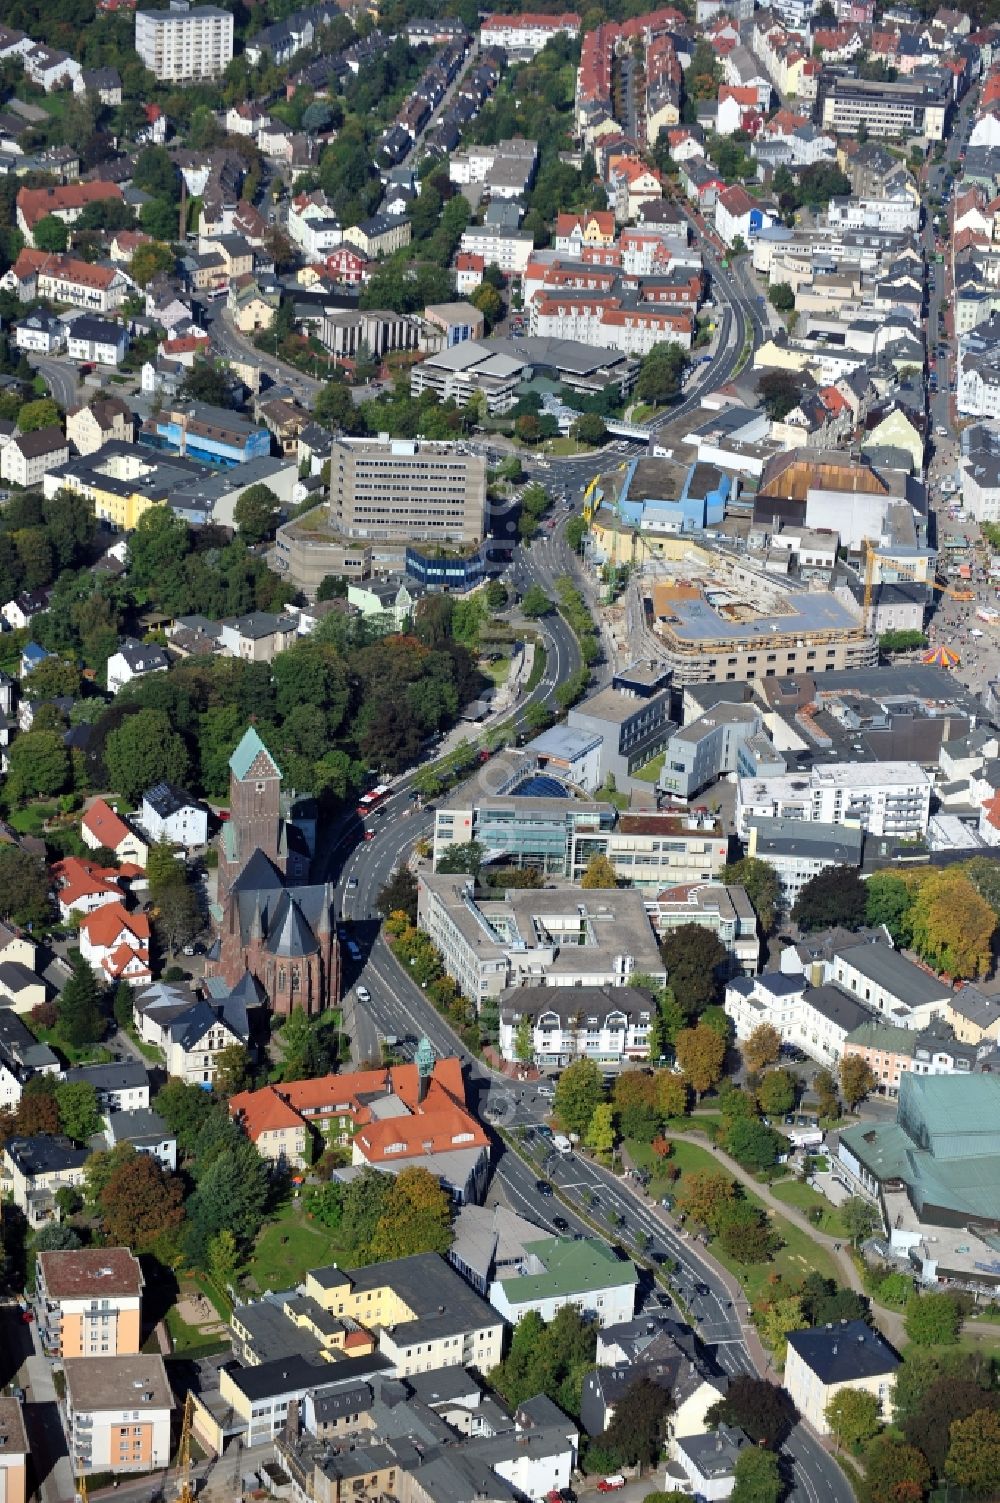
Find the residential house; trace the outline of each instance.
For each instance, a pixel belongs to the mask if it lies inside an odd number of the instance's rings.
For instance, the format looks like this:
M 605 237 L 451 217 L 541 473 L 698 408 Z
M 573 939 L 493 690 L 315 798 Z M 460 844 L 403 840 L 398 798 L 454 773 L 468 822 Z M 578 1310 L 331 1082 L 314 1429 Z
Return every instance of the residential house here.
M 55 895 L 63 921 L 67 921 L 72 913 L 87 914 L 106 904 L 121 902 L 125 894 L 118 880 L 119 872 L 112 868 L 104 868 L 84 859 L 71 856 L 53 864 L 52 871 L 55 882 Z
M 189 851 L 207 846 L 209 810 L 205 804 L 181 788 L 164 780 L 145 791 L 138 817 L 142 829 L 153 841 L 169 843 Z
M 49 591 L 43 590 L 23 591 L 0 608 L 0 614 L 12 630 L 21 630 L 27 627 L 35 616 L 47 610 L 50 597 Z M 3 706 L 4 713 L 10 715 L 12 706 L 6 702 Z
M 103 848 L 112 852 L 119 863 L 129 863 L 144 869 L 148 858 L 149 842 L 133 824 L 124 819 L 102 798 L 97 798 L 88 807 L 81 821 L 81 839 L 92 850 Z
M 103 181 L 92 181 L 37 188 L 23 187 L 18 191 L 16 201 L 16 221 L 27 246 L 34 247 L 33 233 L 43 219 L 50 216 L 57 218 L 68 226 L 75 223 L 89 204 L 110 200 L 121 204 L 123 200 L 122 190 L 117 184 Z
M 878 1400 L 880 1417 L 885 1423 L 892 1420 L 896 1377 L 900 1364 L 899 1356 L 877 1329 L 858 1319 L 789 1333 L 783 1385 L 802 1416 L 820 1436 L 832 1433 L 826 1412 L 830 1401 L 845 1389 L 860 1390 L 871 1394 Z
M 297 635 L 297 626 L 293 617 L 258 611 L 242 617 L 232 618 L 221 623 L 220 639 L 222 650 L 230 656 L 253 662 L 271 662 L 276 655 L 293 645 Z
M 0 477 L 22 488 L 40 485 L 47 472 L 69 461 L 69 450 L 65 434 L 61 428 L 53 425 L 24 434 L 17 434 L 0 451 Z
M 35 1228 L 49 1221 L 58 1221 L 60 1214 L 54 1197 L 60 1188 L 83 1185 L 84 1166 L 90 1156 L 91 1149 L 75 1147 L 66 1136 L 45 1134 L 30 1137 L 14 1136 L 7 1139 L 2 1152 L 2 1178 L 14 1204 L 24 1215 L 30 1227 Z
M 63 1078 L 67 1083 L 84 1083 L 94 1086 L 102 1111 L 127 1111 L 149 1107 L 149 1080 L 143 1064 L 136 1060 L 122 1060 L 115 1063 L 74 1067 L 65 1071 Z
M 127 1110 L 106 1112 L 105 1117 L 105 1136 L 109 1149 L 124 1143 L 130 1144 L 137 1154 L 143 1154 L 155 1159 L 166 1172 L 173 1173 L 177 1167 L 177 1138 L 160 1115 L 149 1108 L 134 1108 Z
M 138 1355 L 141 1345 L 141 1306 L 144 1281 L 140 1264 L 127 1247 L 96 1247 L 42 1252 L 37 1257 L 34 1303 L 36 1327 L 47 1355 L 62 1359 Z
M 124 639 L 117 650 L 107 661 L 107 686 L 110 693 L 116 694 L 135 679 L 156 672 L 166 671 L 170 665 L 166 654 L 160 646 L 144 644 L 134 639 Z
M 113 441 L 132 443 L 134 435 L 134 417 L 128 405 L 118 397 L 94 399 L 91 403 L 78 405 L 69 409 L 66 415 L 66 436 L 80 455 L 88 455 L 96 452 L 106 444 Z
M 531 985 L 511 989 L 501 998 L 499 1044 L 502 1058 L 513 1063 L 521 1060 L 520 1031 L 527 1020 L 531 1030 L 531 1062 L 543 1068 L 561 1068 L 584 1056 L 604 1065 L 619 1065 L 648 1058 L 648 1040 L 654 1009 L 650 994 L 640 988 L 625 986 L 597 986 L 568 988 Z
M 19 254 L 14 264 L 0 280 L 0 287 L 15 292 L 22 302 L 30 302 L 38 298 L 46 298 L 57 303 L 65 303 L 99 314 L 113 313 L 120 306 L 132 284 L 119 268 L 101 266 L 63 255 L 25 248 Z
M 60 318 L 44 309 L 36 309 L 13 325 L 15 346 L 20 350 L 47 355 L 61 350 L 66 344 L 66 326 Z
M 82 315 L 69 326 L 67 333 L 67 353 L 70 359 L 84 361 L 117 368 L 123 360 L 128 340 L 125 326 L 87 315 Z
M 383 258 L 410 244 L 412 231 L 410 220 L 402 215 L 377 215 L 350 227 L 344 231 L 343 239 L 357 247 L 368 260 Z
M 150 946 L 150 924 L 147 915 L 140 911 L 129 912 L 120 902 L 101 906 L 81 920 L 79 928 L 79 946 L 81 955 L 107 984 L 125 981 L 132 986 L 143 985 L 151 981 Z
M 231 1046 L 249 1047 L 256 1030 L 256 1016 L 266 1007 L 266 997 L 261 986 L 248 974 L 229 995 L 221 997 L 196 998 L 179 987 L 158 983 L 138 994 L 134 1002 L 134 1016 L 139 1035 L 144 1041 L 162 1049 L 168 1074 L 205 1088 L 213 1085 L 219 1053 Z

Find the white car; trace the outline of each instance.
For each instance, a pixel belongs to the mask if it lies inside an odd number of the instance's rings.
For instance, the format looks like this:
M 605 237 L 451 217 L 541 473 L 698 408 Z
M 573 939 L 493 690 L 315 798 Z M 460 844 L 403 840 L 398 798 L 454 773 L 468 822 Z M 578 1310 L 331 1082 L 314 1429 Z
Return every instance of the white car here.
M 371 999 L 371 995 L 368 989 L 364 986 L 359 984 L 356 988 L 356 995 L 359 1002 L 364 1003 L 368 1003 Z

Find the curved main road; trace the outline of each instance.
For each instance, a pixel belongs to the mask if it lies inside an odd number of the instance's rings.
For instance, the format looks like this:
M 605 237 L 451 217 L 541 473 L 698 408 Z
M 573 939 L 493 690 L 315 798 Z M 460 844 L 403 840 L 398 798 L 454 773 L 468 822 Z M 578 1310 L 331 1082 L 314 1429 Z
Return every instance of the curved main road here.
M 480 1113 L 526 1124 L 544 1118 L 546 1105 L 534 1089 L 501 1081 L 468 1051 L 413 980 L 401 971 L 381 936 L 376 904 L 379 892 L 421 836 L 430 833 L 433 815 L 416 809 L 410 797 L 411 773 L 399 781 L 372 842 L 357 844 L 360 821 L 348 814 L 331 830 L 325 861 L 328 875 L 337 882 L 340 906 L 361 956 L 344 964 L 354 1012 L 353 1025 L 366 1053 L 377 1055 L 380 1037 L 427 1037 L 438 1054 L 458 1055 L 463 1060 L 471 1105 Z M 594 1222 L 633 1247 L 644 1245 L 649 1257 L 675 1265 L 671 1280 L 721 1370 L 733 1376 L 755 1370 L 744 1336 L 745 1308 L 734 1308 L 727 1288 L 715 1270 L 656 1208 L 607 1170 L 580 1157 L 548 1159 L 544 1172 L 558 1190 L 560 1199 L 540 1193 L 536 1170 L 496 1139 L 495 1181 L 510 1204 L 538 1224 L 553 1227 L 552 1215 L 562 1213 L 576 1230 Z M 709 372 L 712 390 L 732 379 L 750 332 L 755 344 L 767 336 L 758 308 L 739 271 L 728 277 L 707 247 L 705 257 L 713 276 L 717 299 L 724 300 L 718 354 Z M 853 1503 L 853 1493 L 843 1473 L 811 1433 L 799 1424 L 784 1449 L 794 1503 Z M 529 549 L 516 549 L 511 573 L 522 588 L 534 580 L 551 592 L 556 575 L 566 572 L 571 560 L 560 527 Z M 528 702 L 542 700 L 580 664 L 576 641 L 560 617 L 545 622 L 548 652 L 545 678 L 517 710 L 518 723 Z M 692 391 L 661 420 L 666 423 L 698 409 L 703 389 Z M 583 489 L 585 469 L 592 473 L 608 464 L 607 456 L 573 464 L 573 478 Z M 368 988 L 370 1000 L 362 1009 L 353 1002 L 358 981 Z

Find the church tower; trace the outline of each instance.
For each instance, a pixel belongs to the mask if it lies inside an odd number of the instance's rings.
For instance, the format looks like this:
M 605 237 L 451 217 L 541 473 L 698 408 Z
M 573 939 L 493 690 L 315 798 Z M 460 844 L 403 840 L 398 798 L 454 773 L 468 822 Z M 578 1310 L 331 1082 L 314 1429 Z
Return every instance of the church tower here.
M 282 873 L 285 867 L 280 806 L 282 773 L 255 729 L 250 726 L 230 758 L 230 818 L 223 830 L 220 854 L 219 898 L 224 897 L 251 855 L 259 849 Z

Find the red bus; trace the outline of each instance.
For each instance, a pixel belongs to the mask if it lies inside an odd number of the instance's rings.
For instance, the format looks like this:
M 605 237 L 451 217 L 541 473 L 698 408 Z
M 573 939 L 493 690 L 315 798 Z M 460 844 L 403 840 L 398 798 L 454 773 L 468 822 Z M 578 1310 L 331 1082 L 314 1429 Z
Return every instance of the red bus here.
M 356 811 L 359 817 L 364 818 L 372 812 L 388 798 L 391 790 L 388 786 L 379 784 L 359 799 Z

